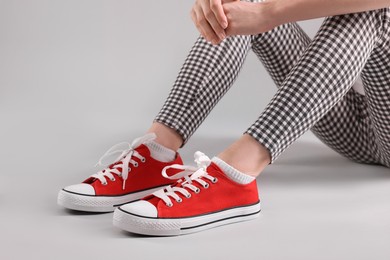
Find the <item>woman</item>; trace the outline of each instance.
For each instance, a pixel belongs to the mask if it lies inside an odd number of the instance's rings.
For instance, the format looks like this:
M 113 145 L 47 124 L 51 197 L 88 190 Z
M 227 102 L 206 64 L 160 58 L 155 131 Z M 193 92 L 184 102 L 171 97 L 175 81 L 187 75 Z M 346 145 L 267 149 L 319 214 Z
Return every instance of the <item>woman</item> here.
M 338 0 L 333 1 L 311 0 L 271 0 L 263 2 L 251 2 L 208 0 L 196 0 L 191 16 L 202 36 L 197 40 L 179 74 L 171 92 L 163 107 L 146 135 L 137 139 L 107 168 L 92 176 L 82 183 L 64 188 L 59 194 L 58 203 L 71 209 L 91 211 L 113 211 L 115 206 L 121 205 L 114 212 L 114 224 L 122 229 L 137 233 L 152 235 L 175 235 L 194 232 L 216 226 L 255 218 L 259 215 L 260 205 L 255 178 L 291 144 L 305 132 L 310 129 L 326 144 L 341 154 L 357 162 L 377 164 L 390 167 L 390 8 L 390 1 Z M 234 81 L 250 49 L 252 49 L 263 63 L 278 87 L 278 91 L 259 117 L 245 132 L 243 136 L 212 160 L 200 152 L 194 154 L 198 167 L 183 166 L 177 150 L 182 147 Z M 327 17 L 312 41 L 295 22 L 318 17 Z M 363 91 L 351 87 L 361 75 Z M 125 203 L 152 194 L 136 202 Z M 181 170 L 172 173 L 172 168 Z

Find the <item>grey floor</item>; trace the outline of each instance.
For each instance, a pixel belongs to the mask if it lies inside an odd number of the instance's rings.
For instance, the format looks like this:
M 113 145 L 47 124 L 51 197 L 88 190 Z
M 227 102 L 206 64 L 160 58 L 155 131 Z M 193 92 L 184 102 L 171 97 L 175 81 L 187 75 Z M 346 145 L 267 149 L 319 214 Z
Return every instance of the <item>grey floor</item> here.
M 16 163 L 5 169 L 8 174 L 2 176 L 0 196 L 1 214 L 0 259 L 80 259 L 184 259 L 245 259 L 274 259 L 388 259 L 390 255 L 390 170 L 382 167 L 355 164 L 341 157 L 318 142 L 305 138 L 293 146 L 273 165 L 257 179 L 262 203 L 261 217 L 256 220 L 217 228 L 186 236 L 165 238 L 145 237 L 123 232 L 111 226 L 111 214 L 89 214 L 67 211 L 56 205 L 56 196 L 59 189 L 64 185 L 75 183 L 92 171 L 93 154 L 99 149 L 92 145 L 84 150 L 90 150 L 90 154 L 82 154 L 74 151 L 69 158 L 60 152 L 47 160 L 45 164 L 36 169 L 35 154 L 24 153 L 21 146 L 19 160 L 24 163 L 22 168 Z M 234 139 L 226 138 L 211 138 L 195 137 L 182 152 L 187 162 L 191 162 L 192 152 L 199 149 L 211 155 L 216 153 Z

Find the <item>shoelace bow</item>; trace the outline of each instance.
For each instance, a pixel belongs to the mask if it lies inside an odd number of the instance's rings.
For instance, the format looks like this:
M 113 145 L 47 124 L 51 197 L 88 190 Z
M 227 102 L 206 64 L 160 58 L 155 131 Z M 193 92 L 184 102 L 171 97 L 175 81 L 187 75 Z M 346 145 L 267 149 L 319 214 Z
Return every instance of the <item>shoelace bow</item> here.
M 113 174 L 117 175 L 123 179 L 123 184 L 122 188 L 125 189 L 125 186 L 128 175 L 131 170 L 129 164 L 133 165 L 134 167 L 138 167 L 138 162 L 132 159 L 134 157 L 138 158 L 141 162 L 145 162 L 146 158 L 144 157 L 135 150 L 139 145 L 155 140 L 156 136 L 154 133 L 150 133 L 143 136 L 134 140 L 131 144 L 127 142 L 123 142 L 115 145 L 110 148 L 99 160 L 96 166 L 105 166 L 114 165 L 104 169 L 95 174 L 91 175 L 91 177 L 98 179 L 103 185 L 107 185 L 106 177 L 110 179 L 111 181 L 115 181 L 115 178 Z M 103 164 L 102 161 L 107 157 L 112 156 L 119 153 L 121 154 L 111 163 L 107 164 Z M 127 147 L 124 150 L 119 148 L 125 146 Z M 121 171 L 118 169 L 121 168 Z
M 196 193 L 200 193 L 200 189 L 193 184 L 196 182 L 203 186 L 203 188 L 209 188 L 209 183 L 202 179 L 204 178 L 209 180 L 213 183 L 217 182 L 217 178 L 210 175 L 206 172 L 206 168 L 210 165 L 211 161 L 209 157 L 202 153 L 198 151 L 194 155 L 197 166 L 198 167 L 175 164 L 170 166 L 165 167 L 162 172 L 162 175 L 166 178 L 174 180 L 178 180 L 179 186 L 169 186 L 163 189 L 161 189 L 153 193 L 153 195 L 163 200 L 167 206 L 171 207 L 173 204 L 170 198 L 171 197 L 177 201 L 175 202 L 182 202 L 181 197 L 177 193 L 182 194 L 185 198 L 190 198 L 191 194 L 188 189 Z M 172 168 L 173 169 L 183 170 L 183 171 L 168 177 L 167 170 Z

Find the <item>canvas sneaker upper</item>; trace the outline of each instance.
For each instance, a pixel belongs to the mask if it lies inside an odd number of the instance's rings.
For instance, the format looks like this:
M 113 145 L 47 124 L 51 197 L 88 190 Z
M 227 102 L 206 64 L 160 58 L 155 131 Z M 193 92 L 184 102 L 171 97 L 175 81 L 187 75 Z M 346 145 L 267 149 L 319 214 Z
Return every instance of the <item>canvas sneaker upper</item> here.
M 170 186 L 159 190 L 139 201 L 120 206 L 114 213 L 114 225 L 131 232 L 149 235 L 176 235 L 194 232 L 216 226 L 254 218 L 258 216 L 260 209 L 260 203 L 258 194 L 257 185 L 255 180 L 247 184 L 240 184 L 228 178 L 218 166 L 202 153 L 198 152 L 194 155 L 197 167 L 178 165 L 167 166 L 162 173 L 168 179 L 178 178 L 179 180 L 174 184 Z M 172 168 L 181 170 L 182 171 L 170 177 L 166 172 Z
M 162 187 L 173 183 L 174 181 L 161 175 L 162 169 L 172 164 L 182 164 L 182 160 L 178 152 L 173 162 L 161 162 L 151 157 L 150 150 L 145 144 L 155 139 L 155 134 L 148 134 L 135 140 L 124 149 L 120 149 L 123 143 L 114 146 L 106 152 L 97 164 L 102 165 L 102 161 L 106 158 L 116 154 L 120 154 L 114 161 L 101 171 L 92 175 L 81 183 L 65 187 L 60 192 L 58 198 L 58 203 L 64 207 L 77 210 L 101 212 L 102 211 L 113 211 L 115 206 L 139 199 Z M 176 173 L 173 169 L 172 174 Z

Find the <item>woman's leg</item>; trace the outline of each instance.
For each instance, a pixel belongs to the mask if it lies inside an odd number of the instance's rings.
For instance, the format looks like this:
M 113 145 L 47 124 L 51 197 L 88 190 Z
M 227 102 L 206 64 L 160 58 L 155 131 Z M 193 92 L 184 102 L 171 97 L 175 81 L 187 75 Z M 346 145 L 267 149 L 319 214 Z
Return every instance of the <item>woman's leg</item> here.
M 212 109 L 232 85 L 238 74 L 251 47 L 251 36 L 235 36 L 227 39 L 217 46 L 210 44 L 200 36 L 192 48 L 183 66 L 180 71 L 172 89 L 162 108 L 156 117 L 152 126 L 149 131 L 168 138 L 161 138 L 161 142 L 165 142 L 166 146 L 176 149 L 180 147 L 186 143 L 190 137 L 203 121 Z M 173 132 L 177 133 L 176 137 L 172 138 L 169 132 Z
M 263 50 L 264 57 L 270 57 L 269 61 L 262 60 L 276 83 L 280 85 L 294 64 L 299 59 L 310 40 L 296 24 L 285 24 L 263 34 L 254 37 L 248 36 L 237 36 L 228 38 L 217 47 L 207 43 L 201 36 L 196 42 L 188 56 L 164 105 L 154 121 L 149 131 L 157 134 L 157 141 L 166 147 L 176 150 L 184 144 L 203 121 L 215 105 L 230 88 L 238 74 L 241 67 L 252 44 L 256 45 L 255 52 Z
M 383 32 L 384 16 L 384 9 L 368 12 L 331 17 L 326 19 L 315 38 L 309 45 L 292 69 L 271 101 L 258 119 L 246 132 L 268 150 L 273 161 L 294 141 L 306 131 L 312 127 L 339 103 L 349 90 L 358 75 L 363 69 L 370 57 Z M 225 161 L 239 170 L 248 166 L 241 163 L 234 154 L 245 150 L 242 146 L 241 149 L 228 149 L 220 155 Z M 339 135 L 346 135 L 347 139 L 340 140 L 348 140 L 349 135 L 360 134 L 361 132 L 354 129 L 347 129 L 343 121 L 327 127 L 335 128 Z M 352 144 L 347 144 L 343 146 L 352 146 L 356 144 L 358 148 L 367 149 L 372 153 L 372 148 L 363 146 L 357 140 Z M 340 114 L 337 119 L 345 118 L 343 110 L 335 110 L 334 115 Z M 259 170 L 260 163 L 254 159 L 253 166 Z M 363 145 L 367 143 L 361 139 Z M 237 142 L 246 143 L 241 140 Z
M 351 89 L 335 106 L 314 125 L 311 129 L 317 137 L 334 150 L 352 160 L 367 163 L 376 163 L 377 161 L 373 155 L 372 149 L 365 149 L 368 147 L 372 148 L 374 144 L 374 139 L 366 137 L 370 135 L 368 132 L 367 122 L 361 119 L 366 115 L 366 99 Z M 276 29 L 270 33 L 254 36 L 252 43 L 252 49 L 261 61 L 273 79 L 277 87 L 281 87 L 284 81 L 293 67 L 299 60 L 302 55 L 309 45 L 311 41 L 299 25 L 295 23 L 291 23 Z M 339 128 L 343 128 L 342 132 Z
M 384 25 L 383 32 L 379 41 L 368 60 L 362 72 L 362 76 L 367 102 L 366 116 L 361 119 L 362 121 L 366 121 L 366 125 L 370 132 L 371 133 L 370 138 L 374 140 L 375 144 L 372 148 L 374 155 L 378 162 L 390 168 L 390 8 L 383 13 L 385 22 Z

